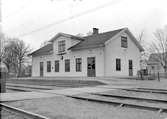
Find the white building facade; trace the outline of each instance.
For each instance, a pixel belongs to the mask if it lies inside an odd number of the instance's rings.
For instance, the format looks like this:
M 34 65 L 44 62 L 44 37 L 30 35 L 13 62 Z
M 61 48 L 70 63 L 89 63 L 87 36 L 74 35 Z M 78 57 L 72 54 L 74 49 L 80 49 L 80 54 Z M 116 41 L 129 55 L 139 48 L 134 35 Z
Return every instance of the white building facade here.
M 98 29 L 94 28 L 92 35 L 84 37 L 79 37 L 67 34 L 61 33 L 57 34 L 55 37 L 50 40 L 51 43 L 43 47 L 38 50 L 31 53 L 32 57 L 32 76 L 43 76 L 50 77 L 48 76 L 54 77 L 58 76 L 66 77 L 64 76 L 81 77 L 97 77 L 120 76 L 133 76 L 137 75 L 137 72 L 140 68 L 140 54 L 143 50 L 143 49 L 132 34 L 127 28 L 120 29 L 108 32 L 102 33 L 98 33 Z

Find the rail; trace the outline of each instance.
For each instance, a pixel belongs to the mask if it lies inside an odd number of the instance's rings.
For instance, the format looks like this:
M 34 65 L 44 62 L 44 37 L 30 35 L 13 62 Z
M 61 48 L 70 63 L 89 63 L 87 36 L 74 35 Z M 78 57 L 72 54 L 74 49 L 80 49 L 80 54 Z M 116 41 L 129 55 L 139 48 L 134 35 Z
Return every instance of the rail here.
M 34 119 L 51 119 L 49 118 L 44 116 L 34 113 L 20 109 L 6 104 L 0 103 L 1 109 L 4 108 L 16 114 L 19 114 L 23 116 L 24 118 L 24 116 Z

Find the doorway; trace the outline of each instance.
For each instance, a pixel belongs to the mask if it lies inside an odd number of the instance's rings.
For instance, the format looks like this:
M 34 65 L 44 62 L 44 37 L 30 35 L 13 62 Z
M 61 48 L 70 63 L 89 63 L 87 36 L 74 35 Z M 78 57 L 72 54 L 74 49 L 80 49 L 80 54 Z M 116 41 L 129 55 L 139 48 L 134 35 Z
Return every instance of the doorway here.
M 129 60 L 129 76 L 133 76 L 133 61 L 131 60 Z
M 43 62 L 40 62 L 40 77 L 43 77 L 43 70 L 44 72 L 43 67 Z
M 90 77 L 95 77 L 96 75 L 96 67 L 95 63 L 96 65 L 95 58 L 96 57 L 88 57 L 87 60 L 87 76 Z

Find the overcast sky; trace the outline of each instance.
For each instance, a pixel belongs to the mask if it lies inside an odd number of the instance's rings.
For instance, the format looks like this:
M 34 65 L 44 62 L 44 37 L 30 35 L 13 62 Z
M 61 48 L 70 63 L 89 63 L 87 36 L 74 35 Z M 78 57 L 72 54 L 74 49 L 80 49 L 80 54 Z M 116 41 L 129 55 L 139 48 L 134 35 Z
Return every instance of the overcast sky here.
M 2 29 L 5 34 L 10 37 L 17 37 L 23 40 L 33 48 L 34 50 L 39 48 L 41 43 L 45 41 L 50 39 L 59 32 L 69 33 L 75 35 L 79 33 L 85 34 L 90 31 L 92 31 L 93 27 L 99 28 L 99 32 L 105 32 L 124 27 L 128 27 L 132 33 L 136 36 L 138 36 L 140 32 L 144 30 L 144 38 L 147 42 L 151 42 L 153 38 L 152 33 L 158 28 L 163 28 L 167 23 L 167 0 L 1 0 L 2 16 Z

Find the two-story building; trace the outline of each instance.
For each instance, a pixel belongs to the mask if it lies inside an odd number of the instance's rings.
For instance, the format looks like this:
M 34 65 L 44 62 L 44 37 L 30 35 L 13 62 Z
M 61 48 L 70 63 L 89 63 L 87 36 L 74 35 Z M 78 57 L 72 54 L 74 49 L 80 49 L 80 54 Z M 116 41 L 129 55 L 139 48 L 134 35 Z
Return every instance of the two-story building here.
M 137 72 L 140 68 L 140 56 L 143 49 L 131 32 L 126 28 L 111 31 L 102 33 L 99 33 L 97 28 L 93 28 L 93 34 L 85 37 L 80 37 L 68 34 L 63 33 L 59 33 L 50 40 L 50 44 L 48 44 L 41 48 L 31 53 L 32 57 L 32 76 L 64 76 L 68 76 L 89 77 L 96 77 L 119 76 L 130 76 L 137 75 Z

